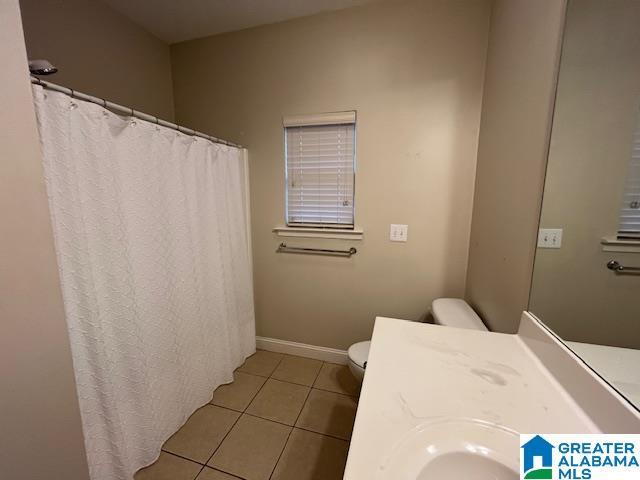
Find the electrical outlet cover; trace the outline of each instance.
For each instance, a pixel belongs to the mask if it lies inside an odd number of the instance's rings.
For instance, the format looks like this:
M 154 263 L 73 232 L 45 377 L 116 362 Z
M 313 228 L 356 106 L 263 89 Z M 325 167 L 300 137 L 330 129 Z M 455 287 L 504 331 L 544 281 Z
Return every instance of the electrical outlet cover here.
M 390 224 L 390 240 L 396 242 L 406 242 L 408 238 L 408 225 L 400 224 Z

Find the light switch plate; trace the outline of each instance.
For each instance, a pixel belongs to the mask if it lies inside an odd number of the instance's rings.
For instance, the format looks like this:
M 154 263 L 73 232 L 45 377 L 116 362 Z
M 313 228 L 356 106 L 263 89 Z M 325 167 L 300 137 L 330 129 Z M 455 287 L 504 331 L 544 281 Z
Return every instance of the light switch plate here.
M 558 229 L 556 228 L 552 229 L 544 228 L 539 229 L 538 242 L 537 246 L 540 248 L 561 248 L 562 240 L 563 229 Z
M 396 242 L 406 242 L 408 237 L 408 225 L 398 224 L 390 224 L 390 240 Z

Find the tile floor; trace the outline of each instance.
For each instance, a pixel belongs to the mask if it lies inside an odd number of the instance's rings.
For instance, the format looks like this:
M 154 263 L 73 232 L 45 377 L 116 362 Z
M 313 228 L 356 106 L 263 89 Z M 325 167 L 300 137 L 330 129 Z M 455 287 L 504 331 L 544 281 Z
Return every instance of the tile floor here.
M 346 367 L 316 360 L 264 351 L 258 351 L 236 370 L 233 383 L 217 388 L 209 404 L 197 410 L 179 431 L 165 443 L 158 461 L 135 474 L 135 480 L 342 480 L 357 404 L 359 386 Z

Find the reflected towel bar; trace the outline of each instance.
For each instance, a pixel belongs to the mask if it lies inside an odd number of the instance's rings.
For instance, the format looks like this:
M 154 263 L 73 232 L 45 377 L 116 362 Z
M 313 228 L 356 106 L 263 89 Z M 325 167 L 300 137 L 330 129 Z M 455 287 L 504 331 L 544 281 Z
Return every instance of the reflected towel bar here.
M 289 247 L 285 243 L 281 243 L 278 247 L 276 251 L 278 253 L 286 253 L 309 254 L 332 256 L 346 257 L 348 258 L 357 253 L 356 248 L 352 247 L 348 250 L 317 249 L 317 248 Z
M 612 260 L 607 263 L 607 268 L 617 273 L 624 274 L 640 274 L 640 267 L 629 267 L 621 265 L 617 260 Z

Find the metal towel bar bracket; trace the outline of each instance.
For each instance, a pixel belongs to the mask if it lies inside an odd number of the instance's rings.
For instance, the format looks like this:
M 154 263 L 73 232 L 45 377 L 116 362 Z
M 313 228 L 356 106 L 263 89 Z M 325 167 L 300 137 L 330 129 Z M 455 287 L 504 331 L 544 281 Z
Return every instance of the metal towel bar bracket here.
M 621 265 L 618 261 L 612 260 L 607 263 L 607 268 L 617 273 L 624 274 L 640 274 L 640 267 L 630 267 Z
M 348 258 L 357 253 L 356 248 L 352 247 L 347 250 L 320 249 L 314 248 L 292 247 L 288 247 L 285 243 L 281 243 L 278 247 L 276 251 L 278 253 L 286 253 L 309 254 L 332 256 L 346 257 Z

